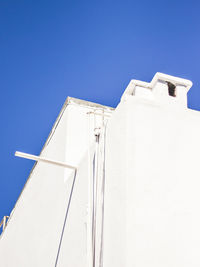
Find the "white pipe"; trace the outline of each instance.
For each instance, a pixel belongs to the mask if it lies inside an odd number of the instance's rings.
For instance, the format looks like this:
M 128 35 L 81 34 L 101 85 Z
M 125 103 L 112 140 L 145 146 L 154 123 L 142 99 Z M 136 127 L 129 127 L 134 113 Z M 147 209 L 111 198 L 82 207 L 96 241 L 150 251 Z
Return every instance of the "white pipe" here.
M 41 157 L 42 156 L 37 156 L 21 152 L 17 151 L 15 152 L 15 156 L 16 156 L 32 160 L 39 161 L 52 164 L 63 167 L 68 168 L 75 170 L 77 170 L 77 168 L 73 166 L 67 164 L 63 162 L 53 160 Z

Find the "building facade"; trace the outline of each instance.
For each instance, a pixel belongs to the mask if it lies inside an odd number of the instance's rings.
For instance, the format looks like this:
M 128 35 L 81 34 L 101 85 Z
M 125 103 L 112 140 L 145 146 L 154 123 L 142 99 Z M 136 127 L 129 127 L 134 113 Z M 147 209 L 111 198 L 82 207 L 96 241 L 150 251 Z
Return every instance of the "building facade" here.
M 116 109 L 85 101 L 72 98 L 68 98 L 61 111 L 39 157 L 15 206 L 9 218 L 6 226 L 0 238 L 0 263 L 6 267 L 38 267 L 49 266 L 62 267 L 66 266 L 79 267 L 168 267 L 200 266 L 199 252 L 200 248 L 200 224 L 199 163 L 198 156 L 200 149 L 200 113 L 187 108 L 187 92 L 192 85 L 191 81 L 159 73 L 158 72 L 150 83 L 132 80 L 125 91 Z

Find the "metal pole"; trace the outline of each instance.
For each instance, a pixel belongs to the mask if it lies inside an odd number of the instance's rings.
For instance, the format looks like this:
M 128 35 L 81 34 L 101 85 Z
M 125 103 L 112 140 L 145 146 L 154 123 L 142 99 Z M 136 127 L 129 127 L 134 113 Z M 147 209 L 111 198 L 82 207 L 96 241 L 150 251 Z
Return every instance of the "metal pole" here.
M 68 168 L 75 170 L 77 170 L 77 168 L 73 166 L 67 164 L 63 162 L 53 160 L 39 156 L 37 156 L 21 152 L 17 151 L 15 152 L 15 156 L 16 156 L 32 160 L 39 161 L 52 164 L 63 167 Z

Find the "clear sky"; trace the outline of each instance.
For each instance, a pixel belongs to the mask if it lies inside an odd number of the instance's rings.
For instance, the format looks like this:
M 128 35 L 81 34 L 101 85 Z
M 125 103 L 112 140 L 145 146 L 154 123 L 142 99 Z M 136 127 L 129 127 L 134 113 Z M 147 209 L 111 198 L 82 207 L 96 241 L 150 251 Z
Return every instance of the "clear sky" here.
M 150 81 L 157 71 L 192 80 L 194 85 L 188 94 L 190 108 L 200 110 L 200 1 L 170 0 L 143 0 L 87 1 L 67 0 L 63 1 L 39 0 L 0 0 L 0 87 L 1 91 L 0 104 L 1 119 L 0 144 L 0 220 L 5 215 L 9 215 L 23 187 L 33 165 L 31 161 L 14 157 L 14 152 L 18 150 L 38 155 L 67 96 L 71 96 L 115 107 L 118 103 L 124 90 L 131 79 Z

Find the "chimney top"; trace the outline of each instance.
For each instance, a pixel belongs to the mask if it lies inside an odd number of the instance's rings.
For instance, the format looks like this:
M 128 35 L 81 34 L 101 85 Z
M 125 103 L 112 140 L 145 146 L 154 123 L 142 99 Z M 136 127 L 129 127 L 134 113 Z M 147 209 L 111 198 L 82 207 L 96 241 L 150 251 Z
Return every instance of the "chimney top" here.
M 189 80 L 157 72 L 150 83 L 137 80 L 131 80 L 128 86 L 122 96 L 122 100 L 125 100 L 126 96 L 131 95 L 140 96 L 145 98 L 158 100 L 166 102 L 170 102 L 173 97 L 173 101 L 177 102 L 178 104 L 182 104 L 187 105 L 187 93 L 192 86 L 192 82 Z

